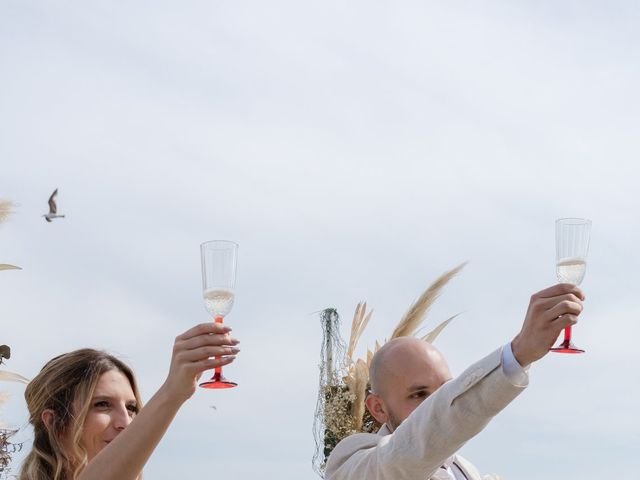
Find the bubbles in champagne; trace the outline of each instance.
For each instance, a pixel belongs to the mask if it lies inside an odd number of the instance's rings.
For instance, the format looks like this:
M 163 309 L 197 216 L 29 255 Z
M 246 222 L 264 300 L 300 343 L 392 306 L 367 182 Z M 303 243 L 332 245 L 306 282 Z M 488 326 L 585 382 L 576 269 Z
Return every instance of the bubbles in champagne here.
M 556 269 L 557 277 L 560 283 L 567 283 L 575 285 L 579 285 L 582 281 L 586 272 L 586 262 L 584 258 L 576 257 L 562 259 L 556 263 Z
M 206 310 L 214 316 L 226 316 L 232 308 L 234 301 L 234 293 L 232 289 L 218 288 L 211 288 L 204 291 L 203 296 Z

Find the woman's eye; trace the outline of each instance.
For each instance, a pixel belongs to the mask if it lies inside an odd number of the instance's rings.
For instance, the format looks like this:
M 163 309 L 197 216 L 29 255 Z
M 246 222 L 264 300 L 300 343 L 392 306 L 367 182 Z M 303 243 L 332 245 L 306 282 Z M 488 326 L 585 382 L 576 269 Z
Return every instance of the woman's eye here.
M 132 417 L 133 416 L 138 413 L 138 409 L 136 405 L 129 405 L 128 404 L 127 409 Z
M 101 408 L 107 408 L 109 407 L 109 403 L 106 401 L 99 401 L 94 403 L 94 407 Z

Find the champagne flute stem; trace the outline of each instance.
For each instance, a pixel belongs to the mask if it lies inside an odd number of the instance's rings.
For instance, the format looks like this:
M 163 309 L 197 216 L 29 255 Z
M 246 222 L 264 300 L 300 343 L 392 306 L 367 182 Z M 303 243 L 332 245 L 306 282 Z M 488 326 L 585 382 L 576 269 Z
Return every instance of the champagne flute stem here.
M 571 325 L 568 326 L 564 328 L 564 341 L 563 343 L 568 346 L 571 344 Z
M 212 380 L 217 381 L 221 381 L 222 375 L 222 368 L 223 367 L 219 366 L 214 368 L 214 375 L 212 379 Z M 220 324 L 224 323 L 223 322 L 223 317 L 221 316 L 216 316 L 215 319 L 215 323 Z M 213 357 L 216 359 L 220 359 L 222 357 L 218 356 Z

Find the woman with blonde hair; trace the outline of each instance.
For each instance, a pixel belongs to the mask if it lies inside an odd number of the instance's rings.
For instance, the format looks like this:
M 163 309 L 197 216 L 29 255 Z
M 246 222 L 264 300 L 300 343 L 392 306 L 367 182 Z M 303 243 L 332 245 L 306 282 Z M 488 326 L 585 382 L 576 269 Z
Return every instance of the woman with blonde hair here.
M 221 324 L 205 323 L 194 327 L 176 338 L 167 379 L 143 409 L 133 371 L 126 365 L 107 353 L 91 349 L 82 349 L 58 356 L 49 361 L 26 388 L 25 395 L 34 432 L 33 448 L 24 461 L 19 480 L 135 480 L 141 478 L 142 469 L 183 403 L 194 393 L 198 379 L 203 371 L 232 363 L 239 350 L 236 346 L 239 342 L 229 336 L 230 328 Z

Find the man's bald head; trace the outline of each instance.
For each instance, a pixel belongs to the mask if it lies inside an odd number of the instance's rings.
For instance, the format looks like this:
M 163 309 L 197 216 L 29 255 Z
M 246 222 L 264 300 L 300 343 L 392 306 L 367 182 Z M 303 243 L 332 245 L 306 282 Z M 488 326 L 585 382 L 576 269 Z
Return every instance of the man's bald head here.
M 393 430 L 402 421 L 428 396 L 432 393 L 451 377 L 447 363 L 440 351 L 427 342 L 413 337 L 399 337 L 388 342 L 375 353 L 370 367 L 371 397 L 376 397 L 367 400 L 367 406 L 374 417 L 382 423 L 387 423 Z
M 391 340 L 384 344 L 374 355 L 370 367 L 370 379 L 372 392 L 381 395 L 387 389 L 388 380 L 397 376 L 403 375 L 407 368 L 414 366 L 418 368 L 437 369 L 444 366 L 448 369 L 447 363 L 440 351 L 429 343 L 414 337 L 400 337 Z

